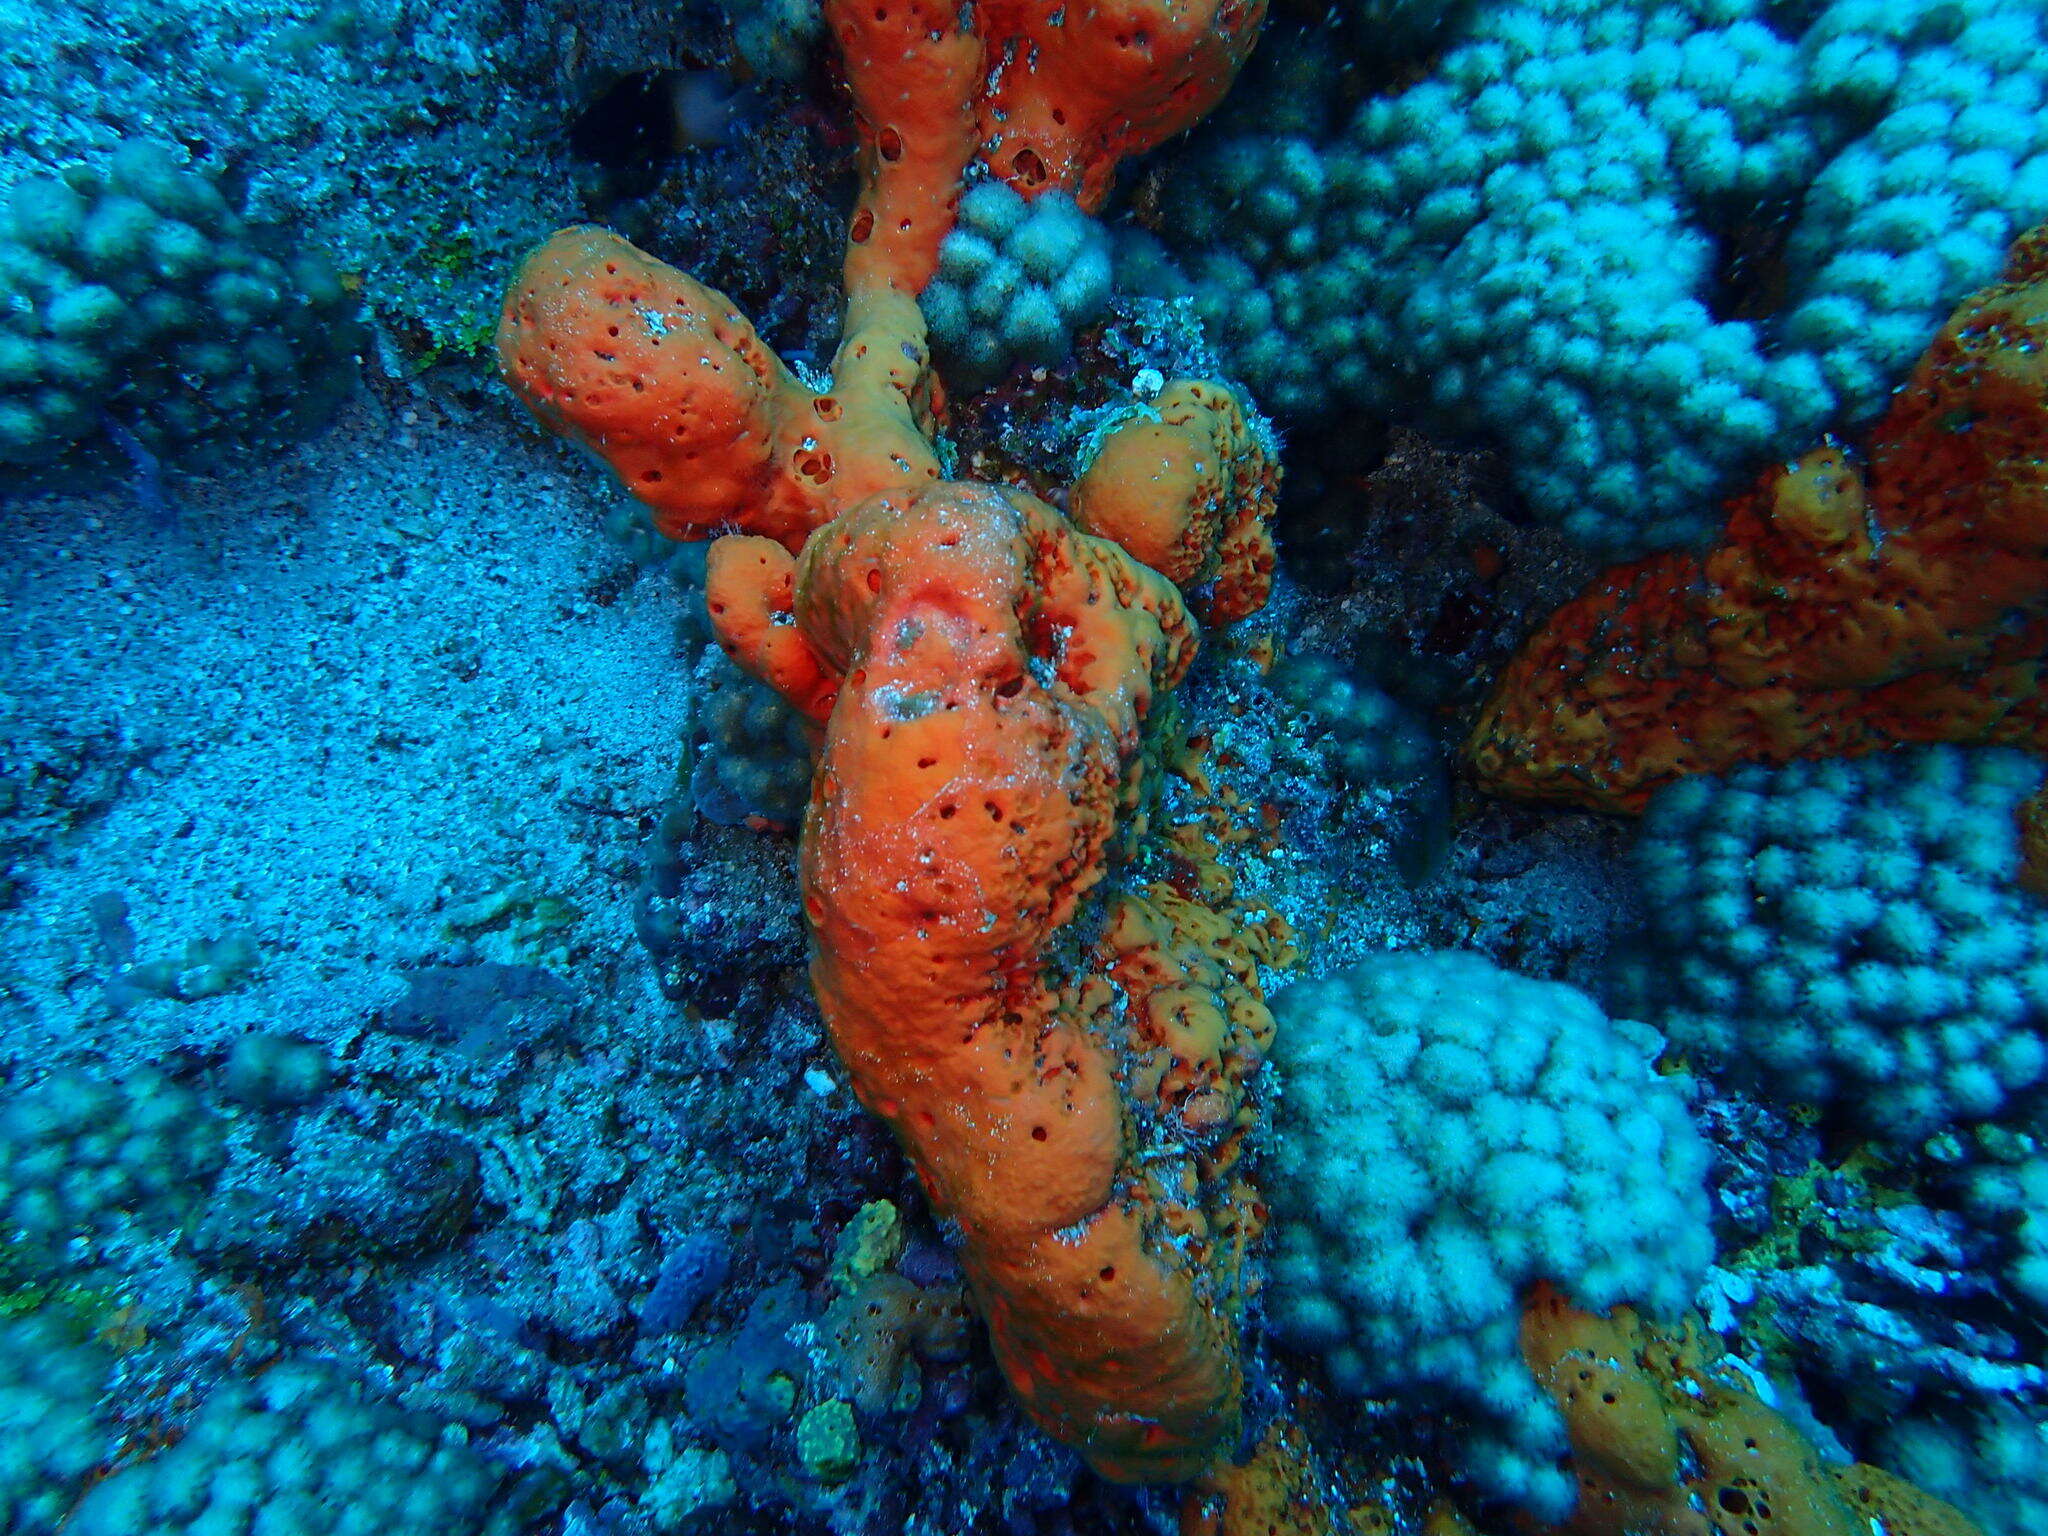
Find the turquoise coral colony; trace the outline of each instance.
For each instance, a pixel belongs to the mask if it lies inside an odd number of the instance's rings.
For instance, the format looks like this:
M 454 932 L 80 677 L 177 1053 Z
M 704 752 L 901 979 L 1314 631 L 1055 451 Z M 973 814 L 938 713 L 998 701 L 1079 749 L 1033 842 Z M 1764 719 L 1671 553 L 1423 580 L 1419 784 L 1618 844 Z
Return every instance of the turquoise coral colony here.
M 0 1530 L 11 1536 L 1533 1536 L 2038 1536 L 2048 1525 L 2048 2 L 1997 0 L 570 0 L 439 8 L 417 0 L 188 0 L 173 12 L 0 1 L 0 514 L 9 519 L 0 780 Z

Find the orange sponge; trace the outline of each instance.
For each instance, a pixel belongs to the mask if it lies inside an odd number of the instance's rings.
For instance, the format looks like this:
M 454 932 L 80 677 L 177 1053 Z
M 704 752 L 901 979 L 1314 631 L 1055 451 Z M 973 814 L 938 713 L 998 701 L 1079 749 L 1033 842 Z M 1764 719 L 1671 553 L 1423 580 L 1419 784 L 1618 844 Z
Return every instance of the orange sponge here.
M 1199 609 L 1211 623 L 1230 623 L 1262 608 L 1270 593 L 1275 555 L 1269 526 L 1279 477 L 1275 457 L 1232 392 L 1212 382 L 1178 380 L 1166 386 L 1157 399 L 1125 416 L 1104 438 L 1072 488 L 1069 508 L 1077 527 L 1109 539 L 1189 592 L 1208 587 Z
M 732 535 L 715 540 L 708 551 L 705 590 L 707 609 L 723 647 L 813 723 L 821 725 L 829 715 L 841 682 L 838 673 L 828 666 L 793 622 L 797 563 L 786 548 L 770 539 L 749 535 Z
M 859 118 L 864 173 L 846 258 L 847 324 L 827 392 L 794 377 L 725 298 L 600 230 L 565 229 L 526 260 L 508 297 L 497 340 L 505 377 L 543 423 L 603 458 L 673 538 L 714 536 L 706 592 L 722 644 L 820 726 L 823 740 L 801 856 L 815 993 L 860 1097 L 899 1134 L 939 1211 L 959 1224 L 965 1267 L 1005 1374 L 1033 1418 L 1113 1479 L 1191 1477 L 1231 1445 L 1238 1425 L 1243 1261 L 1261 1215 L 1237 1164 L 1253 1111 L 1247 1092 L 1270 1037 L 1251 936 L 1164 884 L 1089 901 L 1108 867 L 1119 818 L 1141 796 L 1141 727 L 1195 655 L 1196 625 L 1174 581 L 1020 491 L 942 480 L 931 433 L 941 404 L 917 304 L 977 140 L 994 140 L 1089 197 L 1104 189 L 1117 157 L 1187 125 L 1222 92 L 1264 14 L 1259 0 L 1077 0 L 1062 8 L 989 0 L 825 0 Z M 1272 455 L 1241 406 L 1220 386 L 1188 383 L 1145 440 L 1134 425 L 1106 439 L 1085 498 L 1119 537 L 1146 540 L 1183 581 L 1211 585 L 1210 615 L 1236 618 L 1264 601 L 1271 570 Z
M 1334 1512 L 1321 1484 L 1307 1435 L 1293 1421 L 1275 1420 L 1245 1458 L 1220 1465 L 1184 1494 L 1179 1517 L 1178 1536 L 1338 1536 L 1340 1515 Z M 1356 1517 L 1344 1523 L 1356 1533 L 1376 1528 Z
M 853 301 L 831 391 L 814 391 L 784 367 L 730 300 L 605 230 L 579 225 L 560 231 L 525 259 L 508 294 L 496 337 L 501 369 L 508 383 L 545 426 L 603 458 L 671 538 L 701 538 L 739 527 L 798 549 L 808 533 L 854 502 L 882 490 L 913 490 L 939 477 L 928 435 L 931 401 L 923 325 L 912 299 L 884 288 Z
M 1027 197 L 1062 187 L 1092 212 L 1108 194 L 1118 162 L 1192 126 L 1221 98 L 1250 51 L 1267 10 L 1265 0 L 1071 0 L 1058 6 L 1019 0 L 825 0 L 825 15 L 844 62 L 861 144 L 862 183 L 850 228 L 845 282 L 850 294 L 888 285 L 914 295 L 932 278 L 940 242 L 952 224 L 964 171 L 979 151 L 992 171 Z
M 1733 501 L 1723 540 L 1704 556 L 1670 555 L 1613 570 L 1551 618 L 1503 672 L 1466 746 L 1481 784 L 1501 793 L 1632 813 L 1669 779 L 1749 761 L 1857 754 L 1912 741 L 2048 743 L 2043 657 L 2048 657 L 2048 225 L 2016 247 L 2001 283 L 1970 298 L 1950 319 L 1870 437 L 1866 469 L 1837 447 L 1819 448 Z
M 839 46 L 853 100 L 861 149 L 861 185 L 849 231 L 845 278 L 849 295 L 890 285 L 914 296 L 935 271 L 939 244 L 953 224 L 962 174 L 973 157 L 979 134 L 974 104 L 989 65 L 983 38 L 967 26 L 962 0 L 824 0 L 825 19 Z
M 1070 191 L 1088 212 L 1101 206 L 1121 158 L 1152 148 L 1196 123 L 1220 100 L 1250 52 L 1264 19 L 1267 0 L 1070 0 L 1056 5 L 1037 0 L 980 0 L 981 26 L 990 41 L 991 57 L 1002 61 L 980 110 L 985 159 L 996 173 L 1026 197 L 1057 187 Z
M 1195 625 L 1175 585 L 1109 541 L 1079 533 L 1042 501 L 991 486 L 942 482 L 929 437 L 929 378 L 914 300 L 888 281 L 854 291 L 831 392 L 815 392 L 784 369 L 727 301 L 608 234 L 565 230 L 529 259 L 508 302 L 499 341 L 508 379 L 542 420 L 605 457 L 677 536 L 744 528 L 713 546 L 706 591 L 722 643 L 826 730 L 804 849 L 806 908 L 816 939 L 814 988 L 860 1094 L 905 1140 L 938 1207 L 961 1224 L 967 1267 L 1006 1375 L 1034 1417 L 1113 1478 L 1176 1479 L 1206 1465 L 1236 1432 L 1241 1269 L 1258 1208 L 1235 1166 L 1251 1113 L 1244 1091 L 1271 1035 L 1250 952 L 1229 922 L 1163 888 L 1120 897 L 1087 972 L 1055 972 L 1056 939 L 1105 870 L 1119 811 L 1138 796 L 1140 729 L 1158 692 L 1176 684 L 1195 653 Z M 1214 584 L 1210 612 L 1233 618 L 1263 602 L 1271 566 L 1272 459 L 1235 399 L 1220 386 L 1183 383 L 1159 418 L 1129 421 L 1105 439 L 1083 500 L 1135 542 L 1170 529 L 1155 551 L 1188 580 Z M 1172 1129 L 1171 1151 L 1139 1158 L 1138 1112 Z
M 1978 1527 L 1950 1506 L 1871 1466 L 1829 1466 L 1783 1416 L 1759 1400 L 1742 1377 L 1722 1363 L 1715 1345 L 1692 1330 L 1653 1330 L 1623 1307 L 1611 1319 L 1574 1310 L 1549 1287 L 1538 1287 L 1525 1308 L 1522 1327 L 1523 1357 L 1565 1415 L 1579 1491 L 1578 1509 L 1562 1526 L 1536 1528 L 1584 1536 L 1754 1536 L 1764 1528 L 1783 1536 L 1869 1536 L 1876 1514 L 1893 1536 L 1983 1536 Z
M 1102 875 L 1118 806 L 1139 766 L 1138 733 L 1157 693 L 1177 682 L 1195 649 L 1191 623 L 1174 587 L 1106 542 L 1078 534 L 1035 497 L 986 485 L 944 483 L 900 504 L 875 497 L 813 537 L 796 569 L 795 624 L 820 663 L 845 678 L 826 732 L 803 849 L 803 880 L 815 947 L 813 988 L 861 1099 L 898 1131 L 939 1211 L 959 1223 L 967 1269 L 1007 1378 L 1037 1420 L 1112 1478 L 1175 1479 L 1203 1467 L 1234 1434 L 1240 1386 L 1236 1349 L 1237 1269 L 1251 1228 L 1229 1173 L 1241 1113 L 1234 1095 L 1263 1048 L 1258 1026 L 1192 1025 L 1207 1053 L 1172 1090 L 1227 1092 L 1166 1189 L 1157 1170 L 1140 1171 L 1106 995 L 1089 987 L 1062 988 L 1048 965 L 1055 937 Z M 725 630 L 737 654 L 760 665 L 744 630 Z

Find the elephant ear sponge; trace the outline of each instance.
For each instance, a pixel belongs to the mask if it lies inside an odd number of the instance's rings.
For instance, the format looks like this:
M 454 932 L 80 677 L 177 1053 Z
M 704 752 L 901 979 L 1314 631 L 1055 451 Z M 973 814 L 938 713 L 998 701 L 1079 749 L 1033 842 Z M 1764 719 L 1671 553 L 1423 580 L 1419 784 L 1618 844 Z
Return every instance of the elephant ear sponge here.
M 1565 1424 L 1520 1359 L 1517 1342 L 1523 1296 L 1538 1281 L 1550 1281 L 1578 1305 L 1600 1311 L 1626 1301 L 1667 1316 L 1684 1309 L 1712 1257 L 1704 1143 L 1687 1117 L 1688 1082 L 1654 1071 L 1660 1039 L 1643 1025 L 1608 1018 L 1588 996 L 1566 985 L 1513 975 L 1475 953 L 1390 953 L 1335 978 L 1292 986 L 1274 1000 L 1281 1093 L 1266 1186 L 1276 1234 L 1269 1309 L 1280 1338 L 1324 1362 L 1336 1388 L 1360 1396 L 1395 1395 L 1430 1413 L 1448 1407 L 1469 1417 L 1465 1467 L 1481 1489 L 1555 1521 L 1572 1508 L 1572 1482 L 1555 1464 L 1566 1447 Z

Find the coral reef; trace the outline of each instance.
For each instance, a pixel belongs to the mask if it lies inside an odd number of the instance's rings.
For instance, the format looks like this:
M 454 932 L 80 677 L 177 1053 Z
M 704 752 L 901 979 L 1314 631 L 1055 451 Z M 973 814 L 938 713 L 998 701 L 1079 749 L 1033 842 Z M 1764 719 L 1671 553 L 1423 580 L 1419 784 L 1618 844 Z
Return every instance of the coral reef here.
M 2005 1238 L 2001 1269 L 2006 1283 L 2038 1317 L 2048 1318 L 2048 1152 L 2043 1152 L 2039 1135 L 1993 1138 L 2001 1144 L 1987 1152 L 1970 1171 L 1963 1204 L 1978 1229 L 1999 1234 Z
M 104 174 L 85 170 L 15 182 L 8 196 L 8 221 L 0 233 L 0 284 L 13 298 L 0 313 L 0 472 L 78 473 L 114 469 L 154 476 L 159 467 L 217 467 L 237 453 L 270 448 L 323 419 L 352 380 L 348 361 L 356 340 L 342 283 L 322 256 L 251 222 L 232 206 L 215 179 L 159 144 L 135 137 L 113 151 Z
M 171 10 L 115 0 L 86 0 L 58 15 L 17 7 L 21 23 L 0 37 L 0 187 L 75 165 L 103 170 L 138 126 L 178 143 L 211 175 L 244 187 L 251 220 L 296 230 L 304 252 L 319 251 L 356 279 L 377 322 L 376 363 L 393 374 L 439 356 L 472 352 L 488 339 L 507 268 L 540 230 L 564 221 L 593 177 L 571 127 L 620 77 L 680 70 L 718 55 L 723 21 L 695 0 L 678 5 L 629 0 L 598 15 L 553 1 L 530 7 L 494 1 L 458 10 L 420 0 L 356 0 L 279 5 L 260 0 L 208 0 Z M 718 153 L 763 168 L 775 162 L 772 146 L 740 143 Z
M 190 1529 L 234 1533 L 279 1530 L 337 1536 L 363 1531 L 509 1536 L 523 1527 L 522 1497 L 500 1471 L 459 1444 L 438 1444 L 435 1427 L 365 1400 L 334 1375 L 311 1365 L 288 1362 L 265 1373 L 256 1383 L 219 1388 L 175 1446 L 99 1480 L 72 1511 L 63 1528 L 83 1536 L 113 1536 L 185 1522 Z
M 1274 999 L 1282 1094 L 1265 1188 L 1276 1217 L 1270 1308 L 1279 1338 L 1322 1364 L 1346 1394 L 1449 1402 L 1470 1415 L 1462 1469 L 1484 1489 L 1555 1521 L 1571 1509 L 1570 1481 L 1555 1469 L 1565 1432 L 1515 1357 L 1520 1297 L 1539 1280 L 1600 1311 L 1627 1301 L 1668 1318 L 1687 1305 L 1713 1251 L 1705 1200 L 1706 1149 L 1689 1122 L 1682 1080 L 1654 1075 L 1658 1038 L 1641 1026 L 1606 1018 L 1584 993 L 1503 972 L 1475 954 L 1392 954 L 1329 980 L 1294 984 Z
M 15 1536 L 55 1536 L 90 1475 L 113 1449 L 98 1409 L 112 1365 L 105 1350 L 81 1336 L 77 1323 L 53 1309 L 23 1317 L 0 1317 L 0 1423 L 7 1431 L 0 1443 L 0 1519 Z
M 719 0 L 720 8 L 728 13 L 738 54 L 751 68 L 766 76 L 792 79 L 802 74 L 809 53 L 822 38 L 825 29 L 817 0 Z
M 1885 1439 L 1885 1456 L 1930 1493 L 1949 1500 L 1979 1520 L 1986 1532 L 2016 1533 L 2038 1528 L 2048 1517 L 2048 1428 L 2021 1408 L 2005 1404 L 1958 1427 L 1927 1420 L 1901 1423 Z
M 1286 419 L 1363 406 L 1377 416 L 1405 413 L 1502 442 L 1530 507 L 1578 543 L 1614 556 L 1671 546 L 1712 532 L 1711 497 L 1829 425 L 1874 415 L 1947 310 L 1995 273 L 2003 249 L 2048 203 L 2040 17 L 1990 0 L 1888 6 L 1857 0 L 1793 10 L 1755 0 L 1710 4 L 1636 0 L 1476 4 L 1449 18 L 1443 52 L 1360 104 L 1334 136 L 1257 121 L 1299 113 L 1300 83 L 1283 74 L 1249 130 L 1222 135 L 1179 170 L 1163 201 L 1168 252 L 1150 247 L 1119 278 L 1139 291 L 1192 293 L 1229 365 Z M 1314 33 L 1280 44 L 1308 51 L 1329 45 Z
M 1748 767 L 1673 782 L 1652 798 L 1635 848 L 1650 903 L 1646 1005 L 1679 1049 L 1719 1063 L 1782 1100 L 1840 1107 L 1874 1135 L 1905 1142 L 1958 1122 L 1994 1116 L 2048 1075 L 2048 908 L 2014 884 L 2020 866 L 2018 808 L 2043 782 L 2042 761 L 2015 750 L 1934 746 L 1849 760 Z
M 186 1088 L 146 1068 L 112 1082 L 77 1071 L 62 1071 L 30 1086 L 11 1083 L 0 1107 L 0 1210 L 4 1210 L 6 1245 L 0 1263 L 22 1262 L 44 1270 L 94 1265 L 111 1245 L 138 1231 L 150 1237 L 174 1227 L 193 1210 L 202 1184 L 222 1167 L 225 1127 Z
M 28 1531 L 518 1531 L 523 1536 L 1160 1536 L 1440 1536 L 1968 1532 L 1897 1473 L 2006 1536 L 2029 1536 L 2042 1481 L 2040 927 L 2048 806 L 2034 759 L 1976 741 L 2038 715 L 2040 236 L 1888 403 L 1903 366 L 2043 196 L 2038 16 L 1981 0 L 1363 0 L 1266 8 L 1256 0 L 696 0 L 427 7 L 422 0 L 202 0 L 161 14 L 90 0 L 55 16 L 1 1 L 0 183 L 28 215 L 0 267 L 0 314 L 41 462 L 8 477 L 0 736 L 0 1523 Z M 1717 549 L 1580 613 L 1596 665 L 1523 657 L 1514 687 L 1595 714 L 1541 805 L 1474 796 L 1442 771 L 1512 650 L 1616 551 L 1705 529 L 1723 481 L 1827 427 L 1826 457 L 1768 475 Z M 254 379 L 296 294 L 304 321 L 360 306 L 361 332 L 309 333 L 307 400 L 361 368 L 328 428 L 276 452 L 262 420 L 222 411 L 202 424 L 235 473 L 208 475 L 120 391 Z M 177 335 L 150 330 L 169 288 L 215 310 Z
M 2042 728 L 2040 660 L 2048 644 L 2048 567 L 2041 532 L 2048 519 L 2048 319 L 2048 233 L 2038 229 L 2016 245 L 2001 278 L 1955 310 L 1867 440 L 1861 466 L 1840 446 L 1819 447 L 1734 500 L 1718 544 L 1703 556 L 1673 555 L 1610 571 L 1543 625 L 1501 675 L 1465 747 L 1474 772 L 1490 791 L 1614 811 L 1637 811 L 1660 783 L 1740 762 L 1854 754 L 1914 741 L 2038 742 Z

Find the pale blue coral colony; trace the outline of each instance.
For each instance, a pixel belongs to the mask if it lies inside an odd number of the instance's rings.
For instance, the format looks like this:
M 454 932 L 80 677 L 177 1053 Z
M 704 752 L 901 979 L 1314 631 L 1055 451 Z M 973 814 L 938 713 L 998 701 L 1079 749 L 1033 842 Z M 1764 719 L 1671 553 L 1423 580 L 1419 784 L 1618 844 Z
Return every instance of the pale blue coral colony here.
M 1581 544 L 1611 554 L 1667 546 L 1707 532 L 1714 494 L 1754 463 L 1874 412 L 1951 306 L 1994 273 L 2007 243 L 2048 205 L 2048 112 L 2043 109 L 2041 8 L 1992 0 L 1849 0 L 1817 9 L 1734 0 L 1691 4 L 1551 2 L 1480 7 L 1419 85 L 1367 101 L 1327 143 L 1258 133 L 1227 137 L 1191 159 L 1168 206 L 1168 244 L 1227 357 L 1282 416 L 1419 409 L 1449 430 L 1499 441 L 1532 508 Z M 1722 252 L 1784 220 L 1782 293 L 1759 315 L 1721 313 Z M 1148 262 L 1146 286 L 1167 292 L 1172 278 Z
M 1732 1064 L 1776 1100 L 1840 1106 L 1874 1136 L 1906 1143 L 1950 1126 L 2002 1116 L 2048 1076 L 2048 909 L 2016 885 L 2021 863 L 2017 808 L 2042 786 L 2041 763 L 2017 751 L 1928 747 L 1850 761 L 1803 762 L 1680 781 L 1654 797 L 1635 846 L 1650 911 L 1657 1017 L 1677 1045 Z
M 1923 1193 L 1876 1204 L 1844 1185 L 1828 1216 L 1858 1231 L 1863 1266 L 1792 1268 L 1762 1283 L 1813 1354 L 1913 1394 L 1859 1421 L 1872 1453 L 2011 1536 L 2048 1526 L 2048 1445 L 2026 1356 L 2048 1322 L 2048 908 L 2017 888 L 2016 805 L 2041 786 L 2041 763 L 2019 752 L 1929 748 L 1859 761 L 1742 769 L 1663 790 L 1633 842 L 1649 942 L 1575 988 L 1448 947 L 1382 955 L 1279 995 L 1278 1104 L 1264 1172 L 1276 1218 L 1264 1328 L 1336 1390 L 1460 1420 L 1477 1490 L 1555 1519 L 1568 1507 L 1558 1419 L 1514 1352 L 1516 1299 L 1537 1278 L 1593 1308 L 1628 1300 L 1661 1317 L 1751 1283 L 1712 1266 L 1716 1232 L 1768 1237 L 1773 1185 L 1819 1154 L 1784 1115 L 1808 1105 L 1929 1172 Z M 1419 420 L 1448 439 L 1496 448 L 1533 515 L 1600 557 L 1673 546 L 1707 532 L 1715 496 L 1757 465 L 1874 414 L 1951 305 L 1991 276 L 2013 235 L 2048 212 L 2048 8 L 2006 0 L 1541 0 L 1464 6 L 1362 5 L 1325 23 L 1407 55 L 1401 85 L 1352 104 L 1328 69 L 1300 103 L 1301 73 L 1276 71 L 1165 162 L 1154 229 L 986 184 L 970 189 L 925 303 L 938 353 L 963 389 L 1066 366 L 1092 326 L 1170 326 L 1190 301 L 1210 344 L 1290 433 L 1358 418 Z M 803 1295 L 705 1227 L 668 1228 L 666 1250 L 603 1260 L 636 1281 L 641 1359 L 673 1349 L 678 1406 L 653 1424 L 580 1389 L 532 1331 L 465 1297 L 423 1336 L 471 1338 L 463 1390 L 482 1424 L 575 1408 L 583 1464 L 604 1466 L 551 1526 L 573 1458 L 515 1469 L 469 1447 L 465 1434 L 309 1357 L 243 1380 L 226 1366 L 176 1444 L 84 1488 L 114 1450 L 112 1352 L 64 1321 L 191 1218 L 192 1179 L 223 1167 L 232 1114 L 166 1075 L 14 1072 L 0 1101 L 0 1208 L 19 1305 L 0 1310 L 0 1523 L 23 1536 L 165 1532 L 664 1532 L 730 1516 L 853 1522 L 792 1470 L 792 1405 L 840 1370 Z M 87 172 L 17 176 L 0 269 L 0 466 L 138 474 L 279 434 L 330 381 L 346 347 L 334 274 L 234 209 L 211 171 L 138 135 Z M 686 634 L 706 695 L 693 769 L 661 819 L 638 920 L 670 997 L 803 1028 L 781 983 L 802 953 L 775 856 L 723 829 L 795 821 L 805 792 L 802 727 Z M 1273 771 L 1318 804 L 1370 803 L 1387 823 L 1444 817 L 1432 723 L 1331 659 L 1310 657 L 1256 696 L 1300 738 Z M 1006 1532 L 1090 1529 L 1071 1460 L 1003 1419 L 946 1465 Z M 283 1035 L 229 1063 L 227 1097 L 246 1112 L 286 1117 L 329 1092 L 333 1064 Z M 800 81 L 820 40 L 812 5 L 723 6 L 758 78 Z M 336 1213 L 264 1218 L 259 1192 L 231 1210 L 272 1235 L 202 1233 L 200 1251 L 268 1256 Z M 425 1148 L 428 1212 L 475 1198 L 462 1153 Z M 702 571 L 622 513 L 619 542 L 692 593 Z M 930 1468 L 944 1411 L 892 1407 L 866 1430 L 913 1435 Z M 918 1287 L 951 1275 L 941 1244 L 913 1242 L 900 1265 Z M 1980 1327 L 1943 1316 L 1948 1286 L 1998 1309 Z M 212 380 L 212 416 L 176 408 L 177 378 Z M 453 1003 L 420 1004 L 420 1033 L 467 1028 Z M 428 1220 L 388 1250 L 413 1254 L 441 1240 Z M 927 1406 L 971 1391 L 933 1367 Z M 62 812 L 10 788 L 9 816 Z M 33 860 L 36 835 L 10 833 L 8 859 Z M 1696 1070 L 1658 1074 L 1668 1049 Z
M 0 312 L 0 468 L 15 473 L 95 454 L 103 460 L 165 461 L 186 467 L 219 463 L 237 446 L 258 447 L 291 437 L 302 422 L 320 420 L 346 386 L 351 336 L 340 279 L 321 254 L 293 250 L 290 237 L 252 224 L 233 208 L 212 177 L 183 164 L 162 146 L 137 138 L 114 151 L 104 172 L 32 177 L 14 187 L 0 247 L 0 283 L 16 299 Z
M 1538 1279 L 1555 1283 L 1575 1304 L 1600 1311 L 1628 1301 L 1659 1317 L 1676 1317 L 1692 1299 L 1714 1251 L 1705 1186 L 1709 1151 L 1688 1117 L 1686 1080 L 1655 1073 L 1661 1039 L 1646 1026 L 1609 1018 L 1578 989 L 1508 973 L 1476 953 L 1437 951 L 1389 954 L 1326 981 L 1297 983 L 1277 999 L 1275 1060 L 1284 1084 L 1265 1187 L 1278 1219 L 1272 1259 L 1272 1324 L 1278 1337 L 1322 1360 L 1339 1391 L 1450 1403 L 1473 1419 L 1466 1459 L 1475 1481 L 1551 1520 L 1571 1511 L 1572 1483 L 1556 1466 L 1565 1447 L 1563 1422 L 1520 1359 L 1521 1298 Z
M 1103 317 L 1113 283 L 1109 237 L 1100 225 L 1080 212 L 1071 196 L 1058 190 L 1028 203 L 1004 183 L 990 180 L 973 187 L 961 198 L 959 223 L 942 244 L 937 274 L 921 297 L 939 357 L 964 389 L 982 389 L 1004 377 L 1015 364 L 1055 365 L 1070 356 L 1075 332 Z

